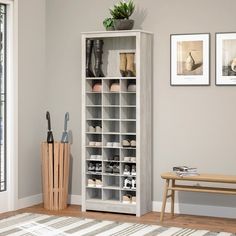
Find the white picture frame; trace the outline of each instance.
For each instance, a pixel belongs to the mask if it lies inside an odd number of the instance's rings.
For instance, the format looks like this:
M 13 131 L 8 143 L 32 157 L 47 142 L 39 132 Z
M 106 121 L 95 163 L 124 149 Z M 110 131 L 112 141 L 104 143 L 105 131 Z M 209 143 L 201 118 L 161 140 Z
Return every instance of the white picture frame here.
M 170 84 L 173 86 L 184 85 L 188 86 L 197 85 L 210 85 L 210 72 L 209 68 L 210 62 L 210 33 L 201 33 L 197 34 L 170 34 L 171 58 L 171 73 Z
M 215 37 L 216 43 L 216 85 L 236 85 L 236 33 L 216 33 Z

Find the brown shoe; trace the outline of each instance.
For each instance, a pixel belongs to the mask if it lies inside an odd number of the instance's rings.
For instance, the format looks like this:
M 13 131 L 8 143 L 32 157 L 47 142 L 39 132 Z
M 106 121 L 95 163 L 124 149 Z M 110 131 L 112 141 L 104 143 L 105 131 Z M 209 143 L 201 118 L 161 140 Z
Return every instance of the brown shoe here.
M 127 61 L 127 68 L 126 66 L 127 73 L 127 77 L 135 77 L 136 73 L 135 72 L 135 65 L 134 63 L 135 53 L 126 53 Z
M 127 62 L 126 53 L 120 53 L 120 72 L 122 77 L 126 77 L 127 71 L 126 73 L 126 68 Z

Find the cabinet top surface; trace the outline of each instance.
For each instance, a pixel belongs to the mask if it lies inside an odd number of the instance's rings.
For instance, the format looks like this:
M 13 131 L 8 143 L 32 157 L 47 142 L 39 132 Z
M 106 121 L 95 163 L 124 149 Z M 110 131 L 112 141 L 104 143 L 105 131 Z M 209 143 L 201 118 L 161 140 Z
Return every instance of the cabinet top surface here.
M 151 35 L 154 33 L 142 30 L 138 30 L 138 29 L 136 30 L 122 30 L 106 31 L 97 31 L 83 32 L 80 34 L 85 35 L 96 35 L 101 37 L 104 36 L 111 36 L 122 35 L 126 36 L 127 34 L 127 36 L 131 35 L 131 36 L 138 33 L 151 34 Z

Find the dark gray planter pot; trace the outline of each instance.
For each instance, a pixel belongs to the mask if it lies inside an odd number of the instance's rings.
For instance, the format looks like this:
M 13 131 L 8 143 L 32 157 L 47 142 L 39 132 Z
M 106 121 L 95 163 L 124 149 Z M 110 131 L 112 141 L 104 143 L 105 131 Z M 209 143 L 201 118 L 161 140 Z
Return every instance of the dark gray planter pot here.
M 133 28 L 134 24 L 134 20 L 130 19 L 115 19 L 114 22 L 114 26 L 115 30 L 131 30 Z

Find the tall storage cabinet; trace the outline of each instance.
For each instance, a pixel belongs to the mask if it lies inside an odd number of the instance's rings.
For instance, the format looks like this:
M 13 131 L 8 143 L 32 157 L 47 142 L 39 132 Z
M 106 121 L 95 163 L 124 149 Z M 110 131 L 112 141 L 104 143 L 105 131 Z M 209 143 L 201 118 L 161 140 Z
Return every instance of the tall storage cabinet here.
M 90 210 L 116 212 L 133 214 L 140 216 L 151 211 L 152 175 L 151 167 L 152 163 L 152 34 L 147 32 L 136 30 L 129 31 L 120 31 L 92 32 L 82 33 L 82 211 Z M 86 42 L 88 39 L 93 40 L 100 39 L 104 41 L 102 59 L 103 63 L 102 68 L 105 77 L 86 77 Z M 120 73 L 120 53 L 132 54 L 135 55 L 135 77 L 122 77 Z

